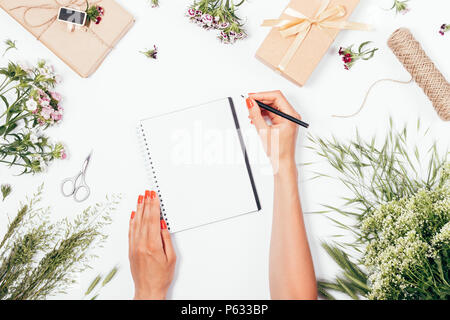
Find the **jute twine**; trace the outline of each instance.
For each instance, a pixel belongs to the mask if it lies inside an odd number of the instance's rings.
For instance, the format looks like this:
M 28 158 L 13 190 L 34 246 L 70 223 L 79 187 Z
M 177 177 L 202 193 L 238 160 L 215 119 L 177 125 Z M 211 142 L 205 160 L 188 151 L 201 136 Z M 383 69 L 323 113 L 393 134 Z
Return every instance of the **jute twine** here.
M 399 60 L 412 77 L 411 81 L 400 81 L 392 79 L 385 79 L 379 80 L 372 85 L 367 93 L 363 103 L 360 108 L 355 114 L 348 116 L 334 116 L 337 117 L 351 117 L 359 113 L 364 106 L 370 92 L 375 85 L 381 82 L 388 81 L 400 83 L 408 83 L 413 80 L 420 86 L 431 101 L 441 119 L 445 121 L 450 121 L 450 84 L 427 55 L 421 46 L 408 29 L 404 28 L 400 28 L 392 34 L 388 41 L 388 45 Z
M 450 121 L 450 84 L 436 67 L 409 30 L 405 28 L 401 28 L 394 32 L 388 40 L 388 45 L 406 69 L 411 75 L 414 80 L 424 91 L 431 101 L 439 116 L 445 121 Z

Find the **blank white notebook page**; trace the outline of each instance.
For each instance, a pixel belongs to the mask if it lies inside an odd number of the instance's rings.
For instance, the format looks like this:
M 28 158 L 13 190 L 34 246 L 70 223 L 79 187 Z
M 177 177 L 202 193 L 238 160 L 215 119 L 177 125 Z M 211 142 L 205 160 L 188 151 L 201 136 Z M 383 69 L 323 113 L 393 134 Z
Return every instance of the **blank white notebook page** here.
M 237 118 L 234 111 L 234 104 L 232 98 L 228 98 L 154 117 L 141 121 L 141 129 L 148 147 L 146 160 L 152 169 L 152 179 L 162 201 L 162 215 L 167 221 L 170 232 L 176 232 L 204 225 L 259 210 L 260 206 L 250 167 L 246 161 L 245 146 L 237 126 Z M 240 103 L 237 107 L 243 107 Z

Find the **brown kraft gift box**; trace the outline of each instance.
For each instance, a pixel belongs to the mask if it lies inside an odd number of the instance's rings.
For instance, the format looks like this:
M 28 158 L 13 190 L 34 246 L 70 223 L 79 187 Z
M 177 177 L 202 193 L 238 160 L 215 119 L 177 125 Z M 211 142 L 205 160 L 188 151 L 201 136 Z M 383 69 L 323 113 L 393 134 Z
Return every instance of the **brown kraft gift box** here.
M 89 1 L 89 5 L 97 5 L 104 8 L 105 13 L 98 25 L 92 22 L 86 27 L 76 27 L 71 32 L 68 28 L 68 24 L 56 19 L 60 7 L 67 7 L 84 11 L 86 7 L 86 0 L 0 0 L 0 6 L 64 62 L 82 77 L 88 77 L 95 72 L 112 49 L 117 43 L 128 31 L 134 23 L 134 17 L 113 0 Z
M 286 78 L 300 86 L 304 86 L 308 79 L 337 36 L 340 30 L 335 28 L 319 28 L 317 25 L 313 25 L 294 55 L 283 71 L 278 67 L 284 56 L 295 40 L 296 36 L 283 37 L 277 28 L 273 28 L 263 42 L 256 53 L 256 57 L 271 68 L 278 71 Z M 292 0 L 289 4 L 287 8 L 291 8 L 299 12 L 308 17 L 313 17 L 317 12 L 322 4 L 322 0 Z M 331 0 L 328 8 L 341 5 L 345 8 L 345 15 L 337 21 L 346 21 L 361 0 Z M 284 19 L 288 17 L 284 12 L 279 19 Z

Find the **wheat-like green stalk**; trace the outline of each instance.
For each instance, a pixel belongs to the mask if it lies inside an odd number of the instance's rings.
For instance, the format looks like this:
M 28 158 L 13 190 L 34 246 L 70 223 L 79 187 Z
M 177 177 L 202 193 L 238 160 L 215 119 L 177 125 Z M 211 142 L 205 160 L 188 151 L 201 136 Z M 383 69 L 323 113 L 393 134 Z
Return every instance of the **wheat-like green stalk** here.
M 110 272 L 104 277 L 100 274 L 95 277 L 89 286 L 85 293 L 85 297 L 90 299 L 91 300 L 96 300 L 100 294 L 101 289 L 107 285 L 116 275 L 119 270 L 120 269 L 116 266 L 112 268 Z M 96 289 L 95 293 L 94 289 Z M 90 298 L 88 297 L 91 296 Z
M 101 230 L 111 222 L 110 214 L 117 208 L 119 196 L 108 197 L 104 203 L 100 203 L 86 209 L 71 222 L 67 219 L 54 223 L 50 222 L 50 209 L 35 208 L 41 199 L 42 191 L 42 185 L 36 194 L 23 205 L 14 219 L 10 224 L 0 244 L 0 299 L 44 299 L 49 296 L 58 293 L 64 293 L 75 281 L 75 277 L 89 266 L 89 261 L 96 256 L 89 253 L 92 248 L 101 246 L 107 237 Z

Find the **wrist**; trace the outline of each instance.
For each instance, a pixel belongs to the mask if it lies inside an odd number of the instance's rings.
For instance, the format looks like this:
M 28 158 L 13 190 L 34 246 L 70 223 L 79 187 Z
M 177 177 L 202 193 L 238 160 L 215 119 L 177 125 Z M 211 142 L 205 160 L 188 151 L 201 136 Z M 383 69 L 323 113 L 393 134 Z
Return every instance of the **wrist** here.
M 146 292 L 136 291 L 134 296 L 134 300 L 165 300 L 166 298 L 166 294 L 162 292 Z
M 283 177 L 289 175 L 287 176 L 297 175 L 297 167 L 295 161 L 294 157 L 290 158 L 280 159 L 277 164 L 273 166 L 274 173 L 274 177 Z

